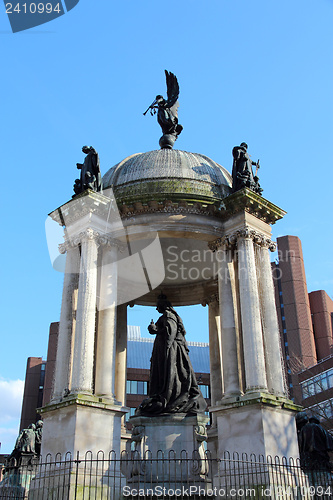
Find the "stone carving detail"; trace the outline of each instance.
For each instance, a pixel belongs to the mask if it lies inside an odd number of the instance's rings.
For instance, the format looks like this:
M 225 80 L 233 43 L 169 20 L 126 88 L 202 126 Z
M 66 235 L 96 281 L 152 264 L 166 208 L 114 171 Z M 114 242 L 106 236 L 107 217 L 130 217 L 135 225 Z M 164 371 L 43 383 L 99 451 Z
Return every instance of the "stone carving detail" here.
M 204 476 L 208 474 L 209 470 L 208 466 L 208 462 L 206 459 L 205 449 L 203 444 L 207 439 L 207 432 L 205 424 L 198 424 L 194 429 L 194 433 L 197 445 L 196 453 L 193 454 L 192 471 L 191 471 L 193 475 L 197 475 Z
M 218 293 L 214 293 L 209 296 L 202 302 L 202 306 L 205 306 L 214 303 L 219 303 L 219 295 Z
M 229 249 L 237 245 L 237 239 L 242 238 L 252 239 L 256 245 L 268 248 L 273 253 L 276 249 L 276 243 L 271 240 L 264 235 L 246 226 L 243 228 L 233 233 L 217 239 L 212 242 L 208 242 L 208 248 L 214 252 L 220 248 L 225 246 L 225 249 Z
M 145 427 L 143 426 L 134 426 L 132 432 L 131 438 L 131 442 L 135 442 L 135 446 L 134 451 L 138 453 L 141 458 L 142 454 L 142 442 L 144 435 L 145 431 Z
M 251 229 L 248 227 L 244 227 L 244 228 L 237 231 L 236 232 L 236 237 L 239 238 L 252 239 L 254 240 L 257 235 L 258 237 L 258 233 L 256 233 L 256 231 Z
M 226 248 L 230 245 L 229 238 L 228 236 L 225 236 L 221 238 L 217 238 L 217 239 L 213 241 L 208 243 L 208 248 L 214 252 L 218 250 L 218 249 L 222 247 L 226 247 Z
M 87 230 L 80 233 L 72 238 L 67 238 L 65 242 L 58 245 L 59 253 L 64 254 L 69 250 L 78 246 L 84 241 L 90 241 L 95 240 L 99 246 L 103 246 L 116 247 L 118 251 L 123 252 L 127 248 L 126 244 L 125 244 L 109 235 L 105 234 L 102 235 L 98 232 L 88 228 Z

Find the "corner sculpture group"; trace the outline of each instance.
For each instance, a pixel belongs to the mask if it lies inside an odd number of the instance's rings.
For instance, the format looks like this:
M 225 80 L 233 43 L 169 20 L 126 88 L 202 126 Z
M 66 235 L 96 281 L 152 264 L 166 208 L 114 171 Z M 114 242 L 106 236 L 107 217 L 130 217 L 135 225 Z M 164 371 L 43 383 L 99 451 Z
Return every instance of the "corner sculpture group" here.
M 28 426 L 28 428 L 22 430 L 19 435 L 16 441 L 15 446 L 11 454 L 8 459 L 9 463 L 13 458 L 19 464 L 23 456 L 36 456 L 40 455 L 42 438 L 43 424 L 43 420 L 38 420 L 35 425 L 34 422 Z

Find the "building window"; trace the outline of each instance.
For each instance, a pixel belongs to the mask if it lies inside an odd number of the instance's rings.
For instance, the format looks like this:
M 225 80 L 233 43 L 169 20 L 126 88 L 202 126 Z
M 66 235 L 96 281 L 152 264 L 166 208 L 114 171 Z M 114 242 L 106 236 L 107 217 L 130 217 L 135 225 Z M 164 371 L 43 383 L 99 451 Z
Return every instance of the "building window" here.
M 148 385 L 147 381 L 127 380 L 126 386 L 126 390 L 127 394 L 138 394 L 147 395 L 148 391 Z
M 333 388 L 333 368 L 318 375 L 312 377 L 305 381 L 300 384 L 301 385 L 303 400 L 311 396 L 318 394 L 331 388 Z
M 130 412 L 125 415 L 125 421 L 127 422 L 129 418 L 135 415 L 135 412 L 136 408 L 134 407 L 130 407 Z
M 200 384 L 199 387 L 203 396 L 205 399 L 209 399 L 210 397 L 209 391 L 209 387 L 208 385 Z

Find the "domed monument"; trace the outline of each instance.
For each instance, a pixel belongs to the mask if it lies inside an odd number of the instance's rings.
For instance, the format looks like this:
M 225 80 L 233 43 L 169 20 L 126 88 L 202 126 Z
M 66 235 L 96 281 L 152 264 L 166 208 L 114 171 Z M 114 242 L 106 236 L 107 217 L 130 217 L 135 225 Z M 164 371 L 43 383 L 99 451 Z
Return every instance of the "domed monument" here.
M 209 450 L 219 459 L 226 450 L 276 456 L 298 456 L 295 415 L 298 409 L 288 398 L 285 385 L 269 253 L 276 246 L 271 240 L 271 225 L 283 217 L 285 212 L 262 196 L 257 174 L 252 169 L 255 163 L 250 160 L 245 142 L 233 149 L 233 174 L 205 155 L 172 149 L 182 127 L 178 122 L 178 83 L 174 74 L 166 72 L 168 99 L 158 96 L 147 111 L 156 112 L 163 134 L 160 140 L 161 149 L 129 156 L 106 172 L 102 179 L 102 190 L 95 189 L 94 173 L 87 168 L 89 182 L 80 180 L 89 189 L 75 191 L 73 199 L 51 213 L 50 217 L 65 228 L 65 240 L 60 252 L 67 253 L 53 395 L 52 402 L 42 409 L 44 424 L 42 454 L 112 450 L 119 454 L 125 436 L 122 420 L 127 410 L 125 398 L 126 373 L 127 305 L 157 306 L 162 315 L 148 330 L 156 336 L 152 358 L 159 356 L 165 372 L 151 371 L 151 386 L 164 387 L 148 397 L 131 420 L 133 427 L 132 439 L 138 452 L 177 449 L 198 450 L 207 437 Z M 184 390 L 170 396 L 175 387 L 183 387 L 190 378 L 188 397 L 198 397 L 186 345 L 184 325 L 173 307 L 195 304 L 208 305 L 211 382 L 211 404 L 212 424 L 206 437 L 207 418 L 201 405 L 184 405 Z M 182 437 L 180 446 L 169 436 L 176 434 Z M 155 383 L 166 374 L 168 385 Z M 186 366 L 181 374 L 177 372 L 180 361 Z

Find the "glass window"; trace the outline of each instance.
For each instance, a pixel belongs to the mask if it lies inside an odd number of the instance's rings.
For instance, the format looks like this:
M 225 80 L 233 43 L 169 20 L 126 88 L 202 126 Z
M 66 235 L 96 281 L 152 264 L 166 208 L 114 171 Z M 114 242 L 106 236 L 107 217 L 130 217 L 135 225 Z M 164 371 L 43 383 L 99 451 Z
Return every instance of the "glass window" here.
M 199 387 L 203 396 L 203 397 L 208 399 L 210 397 L 209 392 L 209 386 L 207 385 L 202 384 L 200 385 L 199 386 Z
M 328 382 L 327 373 L 326 373 L 316 381 L 316 393 L 320 393 L 320 392 L 328 389 Z
M 148 392 L 147 388 L 148 384 L 147 381 L 146 381 L 127 380 L 126 387 L 126 392 L 129 394 L 141 394 L 145 395 L 149 393 Z
M 329 370 L 327 374 L 328 382 L 328 387 L 331 388 L 333 387 L 333 370 Z
M 131 407 L 129 413 L 128 412 L 125 416 L 125 421 L 128 421 L 129 417 L 134 416 L 136 408 Z

